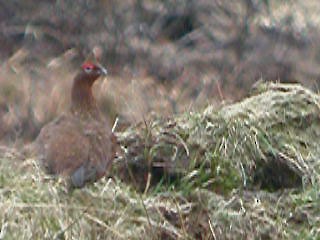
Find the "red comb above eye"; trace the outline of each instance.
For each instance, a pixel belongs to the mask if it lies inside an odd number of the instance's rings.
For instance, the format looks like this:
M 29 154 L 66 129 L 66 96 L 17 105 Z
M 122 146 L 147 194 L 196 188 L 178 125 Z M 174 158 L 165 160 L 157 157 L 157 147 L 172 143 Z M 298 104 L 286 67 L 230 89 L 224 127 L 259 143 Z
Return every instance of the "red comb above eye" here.
M 90 62 L 87 62 L 83 64 L 82 67 L 84 69 L 90 68 L 91 69 L 95 68 L 95 65 L 94 64 Z

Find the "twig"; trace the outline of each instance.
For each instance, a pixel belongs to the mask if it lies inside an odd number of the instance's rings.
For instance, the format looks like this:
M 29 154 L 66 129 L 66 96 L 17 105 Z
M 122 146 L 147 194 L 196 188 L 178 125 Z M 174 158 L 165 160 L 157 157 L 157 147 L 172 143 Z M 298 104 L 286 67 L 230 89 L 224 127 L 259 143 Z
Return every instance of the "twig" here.
M 174 197 L 173 196 L 174 203 L 177 209 L 177 210 L 181 224 L 182 228 L 183 231 L 185 236 L 188 236 L 188 234 L 187 230 L 185 226 L 185 221 L 183 219 L 182 215 L 181 210 L 178 203 L 176 198 Z
M 209 227 L 212 235 L 214 239 L 214 240 L 218 239 L 217 238 L 214 231 L 211 221 L 210 216 L 208 222 L 209 223 Z
M 119 119 L 118 116 L 115 120 L 115 121 L 112 128 L 112 133 L 114 133 L 116 128 L 118 124 Z
M 88 213 L 85 213 L 85 216 L 90 220 L 100 225 L 114 233 L 116 236 L 117 234 L 117 237 L 124 239 L 126 238 L 118 232 L 116 231 L 112 228 L 104 223 L 104 222 L 97 218 L 93 216 Z
M 147 178 L 146 187 L 145 185 L 144 194 L 146 194 L 147 193 L 150 187 L 152 175 L 150 171 L 148 171 Z
M 76 223 L 79 221 L 80 221 L 80 220 L 84 214 L 85 214 L 89 207 L 88 207 L 86 208 L 85 208 L 79 217 L 75 218 L 74 219 L 74 220 L 63 229 L 61 230 L 57 233 L 55 235 L 53 238 L 54 239 L 60 239 L 62 235 Z
M 153 230 L 152 224 L 151 221 L 149 214 L 145 205 L 141 194 L 139 192 L 139 197 L 140 199 L 146 214 L 147 220 L 150 227 L 150 229 L 152 232 L 153 238 L 154 239 L 155 239 L 155 235 L 153 231 L 151 230 Z

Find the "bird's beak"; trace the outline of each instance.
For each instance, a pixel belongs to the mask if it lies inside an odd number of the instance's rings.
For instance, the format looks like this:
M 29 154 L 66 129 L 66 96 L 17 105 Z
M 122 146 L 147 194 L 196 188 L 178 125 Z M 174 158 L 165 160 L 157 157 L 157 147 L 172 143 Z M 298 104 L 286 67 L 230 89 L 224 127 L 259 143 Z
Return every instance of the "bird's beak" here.
M 107 69 L 103 67 L 103 66 L 99 64 L 98 66 L 101 72 L 101 75 L 107 75 Z
M 108 73 L 106 68 L 102 67 L 101 70 L 103 74 L 103 75 L 107 75 L 107 73 Z

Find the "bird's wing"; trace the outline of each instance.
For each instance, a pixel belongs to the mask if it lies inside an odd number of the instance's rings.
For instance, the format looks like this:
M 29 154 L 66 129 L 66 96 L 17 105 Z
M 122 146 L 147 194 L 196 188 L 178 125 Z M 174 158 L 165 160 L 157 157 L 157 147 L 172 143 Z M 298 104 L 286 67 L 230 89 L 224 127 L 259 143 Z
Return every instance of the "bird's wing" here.
M 112 151 L 112 143 L 111 138 L 112 134 L 107 122 L 95 121 L 91 121 L 85 125 L 85 133 L 91 143 L 91 147 L 89 153 L 89 157 L 90 161 L 88 168 L 92 167 L 96 170 L 97 178 L 102 177 L 111 165 L 114 155 Z
M 36 148 L 41 162 L 49 173 L 69 175 L 84 164 L 89 158 L 90 143 L 88 138 L 84 135 L 81 123 L 76 118 L 67 115 L 63 115 L 47 125 L 42 129 L 36 141 Z

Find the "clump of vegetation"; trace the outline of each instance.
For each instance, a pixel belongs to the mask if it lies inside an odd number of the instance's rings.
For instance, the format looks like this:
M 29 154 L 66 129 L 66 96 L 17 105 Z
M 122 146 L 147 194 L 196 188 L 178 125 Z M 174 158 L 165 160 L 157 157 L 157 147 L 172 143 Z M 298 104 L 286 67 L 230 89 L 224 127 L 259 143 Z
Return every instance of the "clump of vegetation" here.
M 128 164 L 133 169 L 130 174 L 123 174 L 130 177 L 130 182 L 136 182 L 138 178 L 140 183 L 147 187 L 152 183 L 151 175 L 157 183 L 159 176 L 166 176 L 170 180 L 181 183 L 185 187 L 201 186 L 217 192 L 229 192 L 233 189 L 241 187 L 246 188 L 261 187 L 268 190 L 275 190 L 290 187 L 300 187 L 305 183 L 318 179 L 318 169 L 317 160 L 320 156 L 320 148 L 314 140 L 318 137 L 320 120 L 319 97 L 315 94 L 299 85 L 291 84 L 271 84 L 259 85 L 255 93 L 241 102 L 217 109 L 211 106 L 198 113 L 189 113 L 167 120 L 154 120 L 147 124 L 141 124 L 117 135 L 124 150 L 123 161 L 120 161 L 121 169 L 127 169 Z M 141 179 L 140 171 L 145 172 L 145 179 Z

